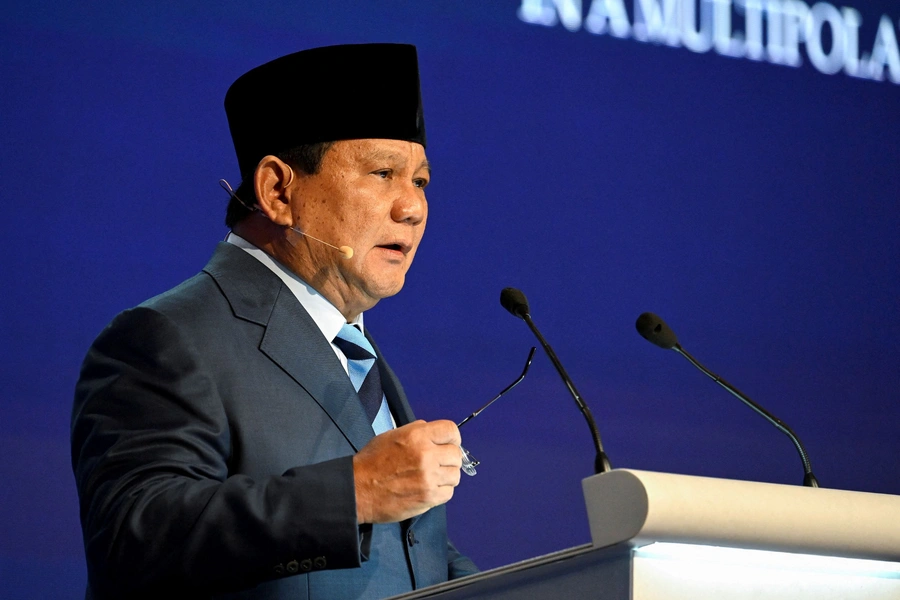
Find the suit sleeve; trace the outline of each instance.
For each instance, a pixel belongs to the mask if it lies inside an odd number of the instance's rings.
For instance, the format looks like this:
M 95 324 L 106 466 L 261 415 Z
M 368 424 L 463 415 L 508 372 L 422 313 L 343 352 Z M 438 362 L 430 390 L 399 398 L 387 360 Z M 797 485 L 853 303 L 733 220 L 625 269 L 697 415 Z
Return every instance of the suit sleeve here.
M 360 566 L 360 557 L 351 456 L 291 469 L 280 475 L 257 480 L 241 475 L 229 476 L 230 424 L 219 393 L 200 352 L 169 318 L 148 308 L 138 308 L 121 314 L 100 335 L 86 356 L 76 390 L 72 421 L 72 460 L 78 488 L 90 583 L 96 597 L 121 597 L 137 593 L 153 597 L 153 590 L 175 589 L 208 592 L 242 589 L 269 579 L 295 574 L 297 564 L 316 564 L 315 568 L 343 568 Z
M 460 553 L 451 542 L 448 542 L 448 579 L 455 579 L 478 573 L 479 570 L 472 560 Z

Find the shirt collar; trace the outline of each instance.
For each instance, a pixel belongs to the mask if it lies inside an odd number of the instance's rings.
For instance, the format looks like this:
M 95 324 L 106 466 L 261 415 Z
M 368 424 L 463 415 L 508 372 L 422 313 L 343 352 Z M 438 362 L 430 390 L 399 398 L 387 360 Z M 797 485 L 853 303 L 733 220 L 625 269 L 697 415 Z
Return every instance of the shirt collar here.
M 231 231 L 224 241 L 239 247 L 258 260 L 280 278 L 312 318 L 326 339 L 331 343 L 342 327 L 347 322 L 339 310 L 317 291 L 285 266 L 256 246 Z M 350 322 L 364 332 L 363 323 L 363 317 L 362 313 Z

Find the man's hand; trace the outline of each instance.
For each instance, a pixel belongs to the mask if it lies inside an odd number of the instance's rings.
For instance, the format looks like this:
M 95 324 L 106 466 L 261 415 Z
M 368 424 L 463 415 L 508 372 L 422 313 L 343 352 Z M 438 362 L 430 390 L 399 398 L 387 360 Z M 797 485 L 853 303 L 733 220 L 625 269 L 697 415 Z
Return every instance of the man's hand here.
M 460 480 L 461 452 L 459 446 L 462 439 L 454 422 L 445 420 L 429 422 L 419 420 L 374 437 L 353 459 L 358 523 L 380 523 L 397 522 L 420 514 L 449 500 Z

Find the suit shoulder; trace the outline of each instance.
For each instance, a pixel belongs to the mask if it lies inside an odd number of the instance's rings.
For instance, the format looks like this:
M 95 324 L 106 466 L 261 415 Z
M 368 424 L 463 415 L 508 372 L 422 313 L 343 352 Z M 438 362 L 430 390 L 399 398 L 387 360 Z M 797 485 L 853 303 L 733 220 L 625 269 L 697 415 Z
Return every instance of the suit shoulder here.
M 207 272 L 200 272 L 176 286 L 141 303 L 135 309 L 147 309 L 151 311 L 160 313 L 177 320 L 180 315 L 187 314 L 193 315 L 219 302 L 225 302 L 222 293 L 212 277 Z
M 227 243 L 220 243 L 208 263 L 201 272 L 171 289 L 145 301 L 137 307 L 159 312 L 176 321 L 197 319 L 204 315 L 219 317 L 229 313 L 243 320 L 265 324 L 282 287 L 280 279 L 258 260 L 243 250 Z

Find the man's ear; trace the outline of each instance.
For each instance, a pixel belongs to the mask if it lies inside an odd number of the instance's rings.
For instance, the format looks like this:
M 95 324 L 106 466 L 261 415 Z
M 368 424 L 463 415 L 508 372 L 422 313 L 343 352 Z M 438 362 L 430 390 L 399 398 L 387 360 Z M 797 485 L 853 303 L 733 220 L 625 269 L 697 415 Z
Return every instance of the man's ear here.
M 289 201 L 285 195 L 285 191 L 292 182 L 294 177 L 293 169 L 283 161 L 272 155 L 267 155 L 261 159 L 254 173 L 254 187 L 260 212 L 275 224 L 289 226 L 293 224 L 293 218 Z

